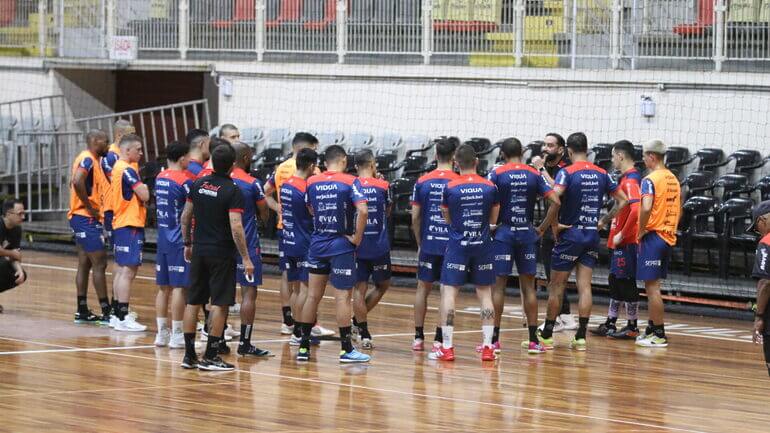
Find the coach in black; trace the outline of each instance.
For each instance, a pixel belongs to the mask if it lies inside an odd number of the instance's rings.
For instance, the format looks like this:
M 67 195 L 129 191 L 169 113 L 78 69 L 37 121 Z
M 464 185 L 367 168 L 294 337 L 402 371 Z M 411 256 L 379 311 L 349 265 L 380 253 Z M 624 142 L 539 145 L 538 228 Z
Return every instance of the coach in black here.
M 185 248 L 185 259 L 191 262 L 190 274 L 191 286 L 187 292 L 187 304 L 184 317 L 185 356 L 182 364 L 182 368 L 216 371 L 233 371 L 234 366 L 222 360 L 218 355 L 225 348 L 224 329 L 228 308 L 235 303 L 236 283 L 236 265 L 234 253 L 237 248 L 243 260 L 244 269 L 247 279 L 254 274 L 254 266 L 249 257 L 241 216 L 245 204 L 242 194 L 229 175 L 234 166 L 236 154 L 232 146 L 226 142 L 215 148 L 211 155 L 214 172 L 195 181 L 182 215 L 182 232 Z M 198 361 L 194 346 L 198 310 L 210 300 L 211 307 L 208 343 L 203 359 Z M 195 221 L 191 243 L 191 227 L 193 216 Z
M 759 234 L 761 238 L 757 247 L 755 261 L 752 276 L 758 280 L 755 318 L 753 334 L 753 342 L 763 344 L 766 365 L 770 375 L 770 309 L 768 305 L 770 298 L 770 200 L 761 202 L 755 206 L 752 212 L 753 223 L 751 228 Z
M 22 255 L 20 249 L 20 245 L 22 234 L 21 226 L 24 218 L 25 209 L 21 201 L 10 199 L 2 203 L 2 214 L 0 217 L 0 293 L 13 288 L 23 283 L 26 279 L 26 274 L 21 265 Z M 2 312 L 2 306 L 0 306 L 0 312 Z

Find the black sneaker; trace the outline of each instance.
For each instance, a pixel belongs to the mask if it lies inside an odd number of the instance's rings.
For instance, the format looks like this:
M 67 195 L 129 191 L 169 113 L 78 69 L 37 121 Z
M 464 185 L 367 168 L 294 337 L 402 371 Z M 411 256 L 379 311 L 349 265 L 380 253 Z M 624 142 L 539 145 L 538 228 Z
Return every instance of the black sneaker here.
M 230 371 L 234 370 L 234 365 L 225 362 L 221 357 L 217 356 L 211 359 L 204 357 L 198 364 L 198 369 L 206 371 Z
M 101 317 L 94 314 L 89 310 L 83 313 L 77 311 L 74 316 L 74 323 L 79 324 L 100 324 Z
M 594 335 L 601 336 L 606 336 L 617 331 L 616 325 L 614 324 L 603 323 L 596 328 L 589 331 Z
M 639 329 L 636 327 L 631 327 L 627 325 L 617 331 L 609 334 L 608 335 L 609 337 L 617 339 L 631 340 L 635 340 L 639 335 Z
M 232 352 L 231 351 L 230 347 L 223 341 L 219 344 L 218 350 L 218 354 L 221 355 L 228 355 Z
M 249 344 L 250 345 L 239 345 L 237 351 L 238 355 L 242 356 L 267 357 L 276 356 L 267 350 L 260 349 L 254 346 Z
M 187 369 L 195 369 L 199 367 L 199 361 L 197 357 L 198 356 L 191 357 L 187 355 L 185 355 L 183 360 L 181 364 L 182 368 Z

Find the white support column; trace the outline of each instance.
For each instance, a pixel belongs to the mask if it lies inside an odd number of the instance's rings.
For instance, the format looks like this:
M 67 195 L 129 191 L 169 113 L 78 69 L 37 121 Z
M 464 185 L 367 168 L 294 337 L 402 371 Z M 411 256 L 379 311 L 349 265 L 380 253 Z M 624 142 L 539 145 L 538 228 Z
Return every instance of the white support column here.
M 347 49 L 347 0 L 338 0 L 336 7 L 337 41 L 337 51 L 338 63 L 343 64 Z
M 525 17 L 526 11 L 525 0 L 516 0 L 514 7 L 514 41 L 513 46 L 514 50 L 515 66 L 519 68 L 522 64 L 523 56 L 524 34 Z
M 265 48 L 266 25 L 266 5 L 265 0 L 255 0 L 255 48 L 257 55 L 257 60 L 261 62 L 263 59 L 266 47 Z
M 64 0 L 58 0 L 58 11 L 57 15 L 58 19 L 58 33 L 59 31 L 58 40 L 58 48 L 57 57 L 63 57 L 64 49 L 64 38 L 65 32 L 64 17 L 65 11 Z
M 577 0 L 572 0 L 571 11 L 572 9 L 571 28 L 571 42 L 570 46 L 571 54 L 571 69 L 576 69 L 577 41 L 577 29 L 578 9 Z
M 189 4 L 189 0 L 179 0 L 178 7 L 178 48 L 181 59 L 186 59 L 189 46 Z
M 726 37 L 726 20 L 725 18 L 727 7 L 725 0 L 714 0 L 715 4 L 714 5 L 715 22 L 714 27 L 714 53 L 715 71 L 720 72 L 722 71 L 722 65 L 726 58 L 725 35 Z
M 113 38 L 116 34 L 116 30 L 115 28 L 116 24 L 115 17 L 115 0 L 106 0 L 105 4 L 105 31 L 103 34 L 105 35 L 105 39 L 103 42 L 103 47 L 106 53 L 105 57 L 109 57 L 109 53 Z
M 38 39 L 39 57 L 46 57 L 47 33 L 47 0 L 38 0 Z
M 618 69 L 620 65 L 621 53 L 622 49 L 621 38 L 622 12 L 622 0 L 613 0 L 611 22 L 610 47 L 610 56 L 612 69 Z
M 430 64 L 433 48 L 433 0 L 423 0 L 422 3 L 423 8 L 422 13 L 422 55 L 424 64 Z

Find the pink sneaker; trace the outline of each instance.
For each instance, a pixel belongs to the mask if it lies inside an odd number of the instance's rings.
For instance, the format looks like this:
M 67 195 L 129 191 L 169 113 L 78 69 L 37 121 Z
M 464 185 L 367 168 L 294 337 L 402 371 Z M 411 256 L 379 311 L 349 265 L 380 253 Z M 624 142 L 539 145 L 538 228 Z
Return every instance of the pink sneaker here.
M 442 344 L 441 342 L 433 341 L 431 352 L 432 353 L 437 351 L 441 349 L 442 348 Z
M 546 352 L 546 348 L 541 343 L 529 342 L 528 347 L 528 354 L 541 354 Z
M 415 351 L 424 351 L 424 341 L 421 339 L 415 339 L 413 342 L 412 346 L 412 350 Z
M 500 354 L 501 352 L 501 346 L 499 341 L 494 343 L 493 342 L 492 348 L 494 349 L 494 353 L 496 354 Z M 483 344 L 479 344 L 481 345 L 476 346 L 476 352 L 478 353 L 482 353 L 483 349 Z

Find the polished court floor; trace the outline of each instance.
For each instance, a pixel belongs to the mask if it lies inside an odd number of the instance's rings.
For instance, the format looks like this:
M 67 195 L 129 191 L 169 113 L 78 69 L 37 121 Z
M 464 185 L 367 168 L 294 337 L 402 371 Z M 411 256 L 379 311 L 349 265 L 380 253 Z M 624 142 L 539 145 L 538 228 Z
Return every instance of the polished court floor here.
M 503 354 L 497 361 L 482 363 L 473 349 L 481 338 L 475 295 L 461 294 L 456 322 L 457 360 L 453 363 L 434 362 L 410 350 L 413 332 L 412 288 L 393 288 L 369 317 L 375 344 L 370 365 L 340 365 L 337 361 L 339 342 L 324 341 L 309 363 L 297 364 L 287 338 L 280 335 L 279 279 L 269 276 L 260 292 L 253 341 L 277 354 L 273 358 L 258 360 L 229 357 L 237 366 L 237 372 L 207 373 L 180 369 L 182 351 L 153 347 L 155 321 L 153 267 L 145 264 L 135 285 L 132 307 L 153 331 L 135 334 L 119 333 L 106 328 L 71 323 L 75 307 L 74 256 L 24 252 L 30 280 L 25 286 L 0 295 L 5 311 L 0 318 L 0 432 L 210 432 L 407 431 L 696 432 L 770 432 L 770 383 L 759 347 L 750 343 L 750 322 L 670 315 L 670 348 L 657 350 L 637 348 L 630 342 L 589 338 L 588 352 L 576 353 L 568 349 L 569 334 L 557 334 L 556 350 L 540 356 L 528 355 L 518 347 L 525 335 L 518 298 L 508 298 L 502 333 Z M 334 328 L 333 302 L 326 300 L 321 303 L 320 320 L 326 327 Z M 437 312 L 429 310 L 426 330 L 434 326 Z M 593 312 L 603 315 L 607 308 L 598 304 Z M 96 311 L 96 298 L 91 289 L 89 300 Z M 437 305 L 438 291 L 431 297 L 430 306 Z M 237 327 L 237 316 L 229 320 Z

